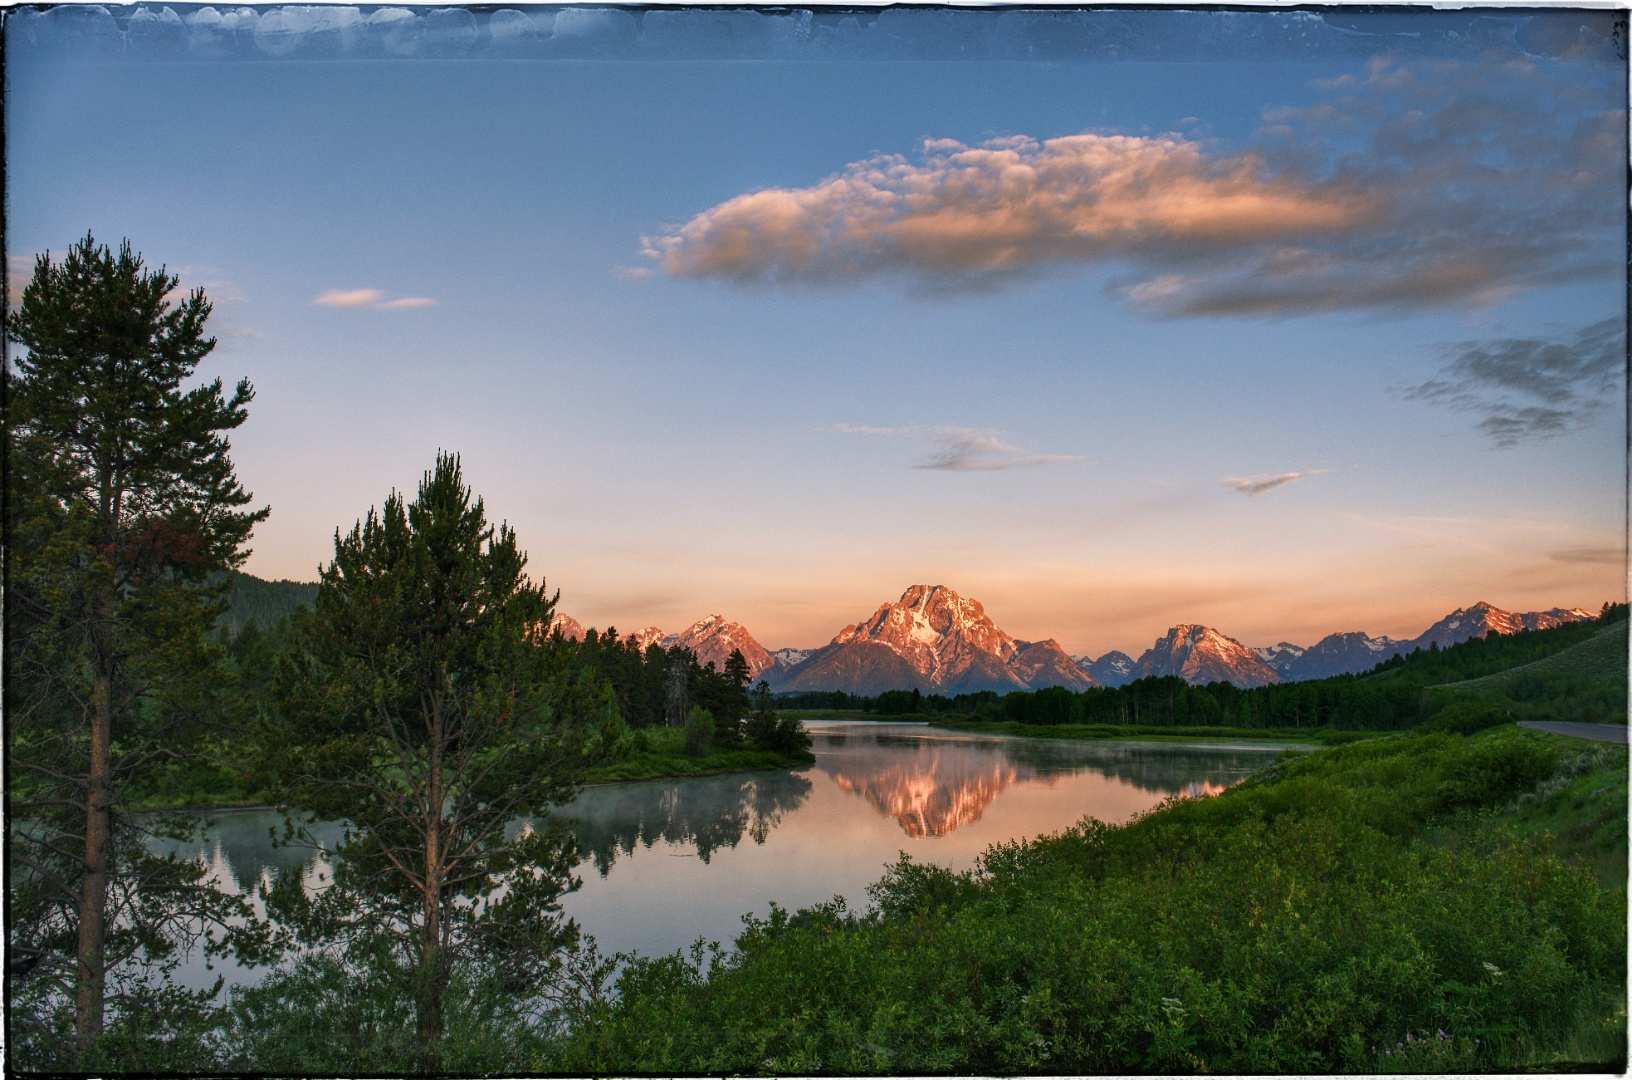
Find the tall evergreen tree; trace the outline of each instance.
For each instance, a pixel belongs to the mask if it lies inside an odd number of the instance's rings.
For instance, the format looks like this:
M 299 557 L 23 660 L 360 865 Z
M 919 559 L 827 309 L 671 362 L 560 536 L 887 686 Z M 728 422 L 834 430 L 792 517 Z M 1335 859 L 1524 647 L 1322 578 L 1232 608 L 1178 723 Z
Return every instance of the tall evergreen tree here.
M 21 350 L 5 370 L 8 587 L 6 591 L 7 731 L 18 778 L 12 787 L 13 897 L 13 930 L 25 928 L 44 967 L 72 939 L 73 971 L 60 982 L 73 988 L 73 1030 L 80 1053 L 89 1053 L 103 1031 L 109 971 L 124 960 L 162 957 L 189 925 L 188 904 L 208 902 L 196 872 L 146 856 L 123 809 L 123 791 L 133 774 L 185 750 L 215 690 L 218 653 L 205 636 L 221 609 L 221 587 L 209 583 L 243 562 L 252 529 L 269 511 L 252 509 L 231 462 L 228 434 L 244 422 L 254 391 L 244 380 L 227 396 L 219 379 L 187 387 L 216 342 L 204 329 L 212 308 L 201 289 L 176 300 L 177 276 L 149 269 L 126 241 L 116 253 L 87 235 L 58 262 L 43 254 L 4 330 Z
M 536 985 L 571 929 L 560 920 L 557 899 L 570 885 L 571 840 L 555 828 L 513 830 L 513 824 L 571 796 L 594 740 L 616 714 L 603 689 L 586 684 L 573 693 L 598 716 L 562 708 L 554 661 L 537 630 L 550 624 L 556 599 L 524 574 L 525 559 L 509 526 L 489 524 L 483 503 L 465 486 L 458 457 L 440 454 L 409 505 L 395 493 L 344 536 L 336 533 L 333 562 L 323 570 L 315 610 L 304 621 L 300 645 L 282 675 L 274 770 L 294 807 L 352 823 L 337 855 L 333 885 L 313 898 L 292 878 L 273 891 L 271 906 L 314 940 L 343 942 L 374 978 L 400 978 L 415 1002 L 422 1067 L 436 1072 L 445 1025 L 444 1002 L 455 969 L 465 961 L 519 989 Z

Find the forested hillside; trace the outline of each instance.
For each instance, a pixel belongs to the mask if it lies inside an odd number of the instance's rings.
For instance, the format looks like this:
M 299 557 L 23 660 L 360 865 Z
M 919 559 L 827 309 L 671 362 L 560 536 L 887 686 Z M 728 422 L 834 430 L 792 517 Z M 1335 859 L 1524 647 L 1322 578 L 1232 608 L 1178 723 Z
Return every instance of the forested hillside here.
M 235 635 L 252 622 L 266 629 L 301 608 L 310 607 L 314 603 L 318 587 L 316 582 L 299 582 L 286 579 L 266 580 L 238 571 L 229 571 L 228 606 L 218 625 L 230 635 Z

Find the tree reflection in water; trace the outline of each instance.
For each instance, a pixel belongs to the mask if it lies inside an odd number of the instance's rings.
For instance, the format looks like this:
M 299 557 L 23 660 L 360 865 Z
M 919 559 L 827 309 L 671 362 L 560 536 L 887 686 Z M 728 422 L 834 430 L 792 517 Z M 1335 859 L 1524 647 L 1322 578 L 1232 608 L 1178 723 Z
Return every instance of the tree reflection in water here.
M 637 846 L 649 848 L 659 841 L 690 844 L 705 864 L 719 848 L 734 848 L 747 836 L 760 845 L 786 814 L 798 808 L 810 794 L 812 782 L 803 775 L 769 770 L 755 773 L 627 784 L 608 784 L 588 788 L 556 814 L 574 833 L 581 850 L 588 855 L 604 878 L 619 855 L 633 854 Z

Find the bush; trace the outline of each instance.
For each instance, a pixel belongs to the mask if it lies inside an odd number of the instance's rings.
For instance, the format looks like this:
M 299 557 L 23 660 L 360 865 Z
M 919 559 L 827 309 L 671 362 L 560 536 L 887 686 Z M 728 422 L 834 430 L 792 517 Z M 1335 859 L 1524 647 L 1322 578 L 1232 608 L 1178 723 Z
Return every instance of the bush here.
M 1422 726 L 1423 731 L 1462 734 L 1472 734 L 1508 722 L 1511 718 L 1509 709 L 1495 701 L 1483 699 L 1454 700 L 1438 710 Z
M 708 753 L 714 737 L 714 718 L 711 712 L 704 708 L 694 706 L 689 710 L 685 728 L 685 751 L 689 756 L 700 757 Z

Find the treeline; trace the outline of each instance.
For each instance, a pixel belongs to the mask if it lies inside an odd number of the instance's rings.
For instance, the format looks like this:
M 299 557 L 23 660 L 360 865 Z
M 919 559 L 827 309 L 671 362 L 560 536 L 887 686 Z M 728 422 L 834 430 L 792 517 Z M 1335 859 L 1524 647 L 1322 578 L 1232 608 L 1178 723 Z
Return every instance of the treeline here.
M 1115 688 L 1097 687 L 1077 692 L 1058 687 L 1000 695 L 990 691 L 952 696 L 926 695 L 917 690 L 887 692 L 863 703 L 864 710 L 886 716 L 922 716 L 1037 725 L 1097 724 L 1263 728 L 1329 728 L 1349 730 L 1399 730 L 1434 720 L 1451 702 L 1446 695 L 1427 692 L 1430 687 L 1474 679 L 1546 658 L 1577 645 L 1627 617 L 1627 604 L 1605 604 L 1598 618 L 1551 629 L 1473 639 L 1442 650 L 1435 646 L 1389 659 L 1368 673 L 1242 689 L 1224 681 L 1194 686 L 1177 677 L 1149 677 Z M 1617 700 L 1624 716 L 1625 686 L 1617 681 L 1560 675 L 1544 680 L 1543 693 L 1529 686 L 1522 711 L 1552 718 L 1614 718 Z M 1487 694 L 1486 706 L 1506 705 Z
M 774 694 L 774 700 L 778 708 L 798 710 L 867 710 L 873 708 L 876 699 L 841 691 L 794 691 Z

